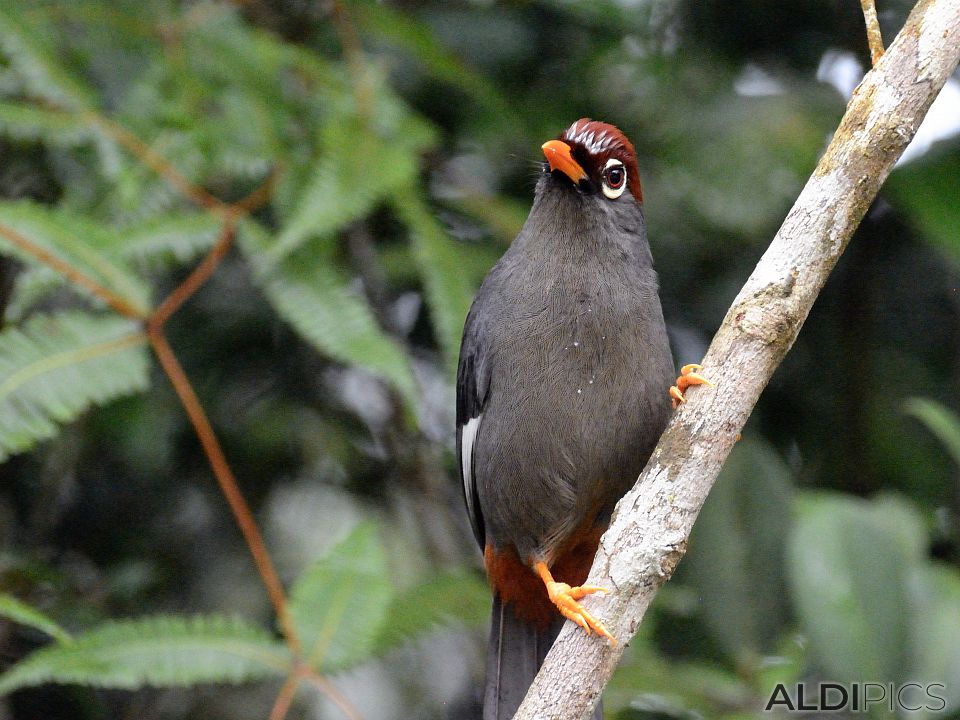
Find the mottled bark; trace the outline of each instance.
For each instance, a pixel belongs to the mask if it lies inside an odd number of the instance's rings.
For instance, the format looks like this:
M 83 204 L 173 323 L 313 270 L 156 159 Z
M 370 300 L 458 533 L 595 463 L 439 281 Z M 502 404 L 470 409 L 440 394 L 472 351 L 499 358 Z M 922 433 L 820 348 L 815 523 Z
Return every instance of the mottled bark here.
M 928 108 L 960 60 L 960 0 L 920 0 L 896 39 L 855 91 L 833 139 L 772 242 L 730 308 L 703 361 L 705 375 L 716 383 L 716 388 L 696 387 L 687 392 L 689 400 L 675 415 L 634 488 L 622 499 L 599 550 L 587 583 L 609 587 L 610 595 L 587 598 L 583 603 L 602 620 L 620 642 L 614 647 L 567 623 L 516 716 L 516 720 L 581 720 L 588 717 L 659 588 L 670 578 L 683 555 L 691 528 L 721 467 L 766 384 L 791 347 L 822 286 L 899 156 L 913 137 Z

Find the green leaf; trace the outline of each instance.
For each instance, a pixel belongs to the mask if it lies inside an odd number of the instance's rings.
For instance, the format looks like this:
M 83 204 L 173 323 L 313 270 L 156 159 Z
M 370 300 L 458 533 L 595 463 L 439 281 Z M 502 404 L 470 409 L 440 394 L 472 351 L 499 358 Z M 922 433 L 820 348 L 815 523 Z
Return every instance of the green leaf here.
M 880 678 L 890 681 L 904 680 L 907 671 L 910 610 L 909 580 L 914 567 L 923 562 L 927 534 L 922 521 L 912 506 L 897 497 L 881 498 L 870 502 L 832 494 L 807 496 L 800 504 L 799 516 L 788 542 L 788 565 L 792 597 L 804 631 L 810 638 L 812 652 L 819 660 L 826 674 L 838 681 Z
M 53 146 L 72 147 L 90 140 L 92 136 L 90 129 L 84 125 L 77 114 L 49 110 L 12 102 L 0 101 L 0 134 L 18 141 L 43 141 Z
M 58 289 L 66 288 L 75 289 L 63 277 L 48 267 L 41 265 L 31 267 L 26 267 L 15 276 L 9 301 L 5 309 L 5 320 L 16 323 L 25 319 L 34 307 Z
M 921 421 L 941 442 L 956 464 L 960 467 L 960 418 L 945 406 L 932 400 L 924 398 L 910 398 L 904 402 L 904 412 L 909 415 Z
M 224 222 L 211 213 L 203 212 L 181 212 L 151 218 L 143 222 L 116 231 L 115 236 L 119 241 L 118 254 L 127 259 L 153 265 L 185 264 L 197 258 L 212 247 L 218 238 Z
M 189 55 L 191 71 L 197 73 L 209 83 L 221 83 L 246 90 L 250 96 L 269 103 L 274 110 L 279 110 L 291 103 L 291 97 L 297 97 L 300 86 L 291 80 L 308 79 L 313 91 L 323 94 L 340 81 L 322 56 L 298 44 L 285 42 L 275 34 L 249 25 L 238 8 L 223 4 L 212 8 L 211 12 L 202 22 L 192 23 L 186 28 L 185 47 Z
M 605 717 L 613 717 L 611 710 L 626 706 L 655 710 L 649 715 L 639 713 L 634 717 L 709 718 L 725 717 L 724 711 L 733 707 L 748 707 L 756 704 L 756 699 L 742 678 L 718 665 L 699 661 L 679 661 L 671 660 L 647 647 L 632 642 L 604 693 Z
M 282 677 L 290 670 L 291 661 L 285 646 L 263 630 L 236 619 L 220 617 L 194 617 L 159 616 L 133 620 L 109 622 L 75 637 L 72 643 L 49 645 L 34 652 L 0 676 L 0 696 L 21 688 L 50 683 L 74 683 L 106 688 L 133 689 L 149 686 L 172 687 L 214 682 L 237 683 L 258 679 Z
M 912 623 L 912 657 L 910 678 L 926 683 L 940 683 L 941 687 L 936 689 L 938 695 L 946 700 L 948 709 L 960 707 L 960 687 L 955 680 L 960 677 L 960 575 L 956 568 L 934 563 L 925 563 L 914 570 L 911 586 L 913 606 Z M 920 717 L 936 717 L 935 712 Z
M 362 523 L 355 528 L 349 536 L 335 547 L 297 580 L 290 593 L 290 611 L 310 665 L 324 673 L 347 669 L 371 657 L 394 594 L 394 588 L 387 575 L 385 553 L 374 523 Z
M 320 129 L 319 155 L 308 175 L 298 199 L 286 218 L 278 236 L 263 258 L 267 267 L 274 265 L 306 242 L 309 238 L 325 237 L 371 211 L 382 201 L 416 182 L 419 166 L 419 155 L 433 140 L 433 130 L 414 115 L 369 73 L 367 79 L 377 101 L 375 112 L 378 122 L 373 128 L 352 108 L 343 109 Z
M 0 593 L 0 618 L 5 618 L 13 622 L 29 626 L 42 632 L 64 643 L 71 642 L 70 634 L 57 623 L 39 611 L 8 594 Z
M 37 315 L 20 327 L 12 327 L 0 333 L 0 462 L 13 454 L 32 448 L 37 441 L 55 436 L 58 425 L 71 421 L 87 408 L 146 389 L 149 380 L 147 356 L 143 347 L 147 340 L 135 322 L 113 316 L 96 316 L 77 311 L 52 315 Z
M 400 345 L 381 329 L 369 305 L 356 288 L 336 267 L 329 244 L 315 241 L 299 251 L 268 272 L 255 274 L 255 279 L 277 312 L 306 340 L 320 351 L 337 361 L 363 368 L 392 384 L 406 402 L 409 411 L 414 415 L 419 404 L 419 394 L 409 358 Z M 239 224 L 239 236 L 242 247 L 255 267 L 257 258 L 269 241 L 267 231 L 252 221 L 246 220 Z
M 8 58 L 11 64 L 25 81 L 29 93 L 43 98 L 67 110 L 79 110 L 95 105 L 94 94 L 79 81 L 70 75 L 60 64 L 45 35 L 45 31 L 31 26 L 10 7 L 0 7 L 0 49 Z
M 784 551 L 794 493 L 789 468 L 768 444 L 745 438 L 735 446 L 695 525 L 684 567 L 695 584 L 698 594 L 711 600 L 702 607 L 707 625 L 733 659 L 758 656 L 773 649 L 787 616 L 784 570 Z
M 429 26 L 416 20 L 408 13 L 402 13 L 381 3 L 354 3 L 351 9 L 360 27 L 381 42 L 385 40 L 403 48 L 419 60 L 431 75 L 462 90 L 481 103 L 488 112 L 496 116 L 498 122 L 518 126 L 519 120 L 515 109 L 499 92 L 496 86 L 484 76 L 466 65 L 463 61 L 443 47 Z
M 464 322 L 472 301 L 475 290 L 463 268 L 462 252 L 457 243 L 447 235 L 421 197 L 415 190 L 407 190 L 398 195 L 395 205 L 395 210 L 410 230 L 414 256 L 424 283 L 432 319 L 439 342 L 451 372 L 455 371 Z
M 456 622 L 468 625 L 479 625 L 488 619 L 490 609 L 491 597 L 488 585 L 474 573 L 465 571 L 455 571 L 439 575 L 413 588 L 401 590 L 398 596 L 390 605 L 389 613 L 376 639 L 374 654 L 378 655 L 436 627 Z
M 12 229 L 45 251 L 54 255 L 113 291 L 145 315 L 149 309 L 149 290 L 145 283 L 111 253 L 121 242 L 115 231 L 99 224 L 86 217 L 26 201 L 0 201 L 0 223 Z M 43 266 L 42 262 L 12 243 L 5 236 L 0 236 L 0 252 L 13 255 L 34 266 Z
M 185 212 L 153 217 L 139 223 L 108 233 L 100 233 L 98 249 L 110 257 L 118 257 L 146 268 L 161 268 L 190 262 L 208 250 L 219 237 L 222 221 L 210 213 L 196 212 Z M 26 268 L 16 276 L 10 301 L 5 310 L 7 320 L 21 321 L 33 306 L 54 291 L 67 286 L 76 291 L 82 291 L 44 264 Z
M 924 157 L 894 170 L 884 188 L 884 193 L 895 207 L 912 219 L 931 243 L 941 249 L 956 264 L 960 265 L 960 237 L 956 231 L 960 223 L 960 206 L 957 202 L 957 184 L 960 179 L 960 154 L 955 143 L 944 151 L 935 151 Z

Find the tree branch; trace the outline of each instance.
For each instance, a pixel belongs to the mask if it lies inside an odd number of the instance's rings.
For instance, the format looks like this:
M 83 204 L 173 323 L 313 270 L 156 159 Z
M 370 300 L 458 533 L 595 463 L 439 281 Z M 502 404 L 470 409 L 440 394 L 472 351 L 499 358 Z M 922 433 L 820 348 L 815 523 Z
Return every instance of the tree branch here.
M 879 23 L 876 9 L 875 0 L 861 0 L 862 9 L 864 16 L 868 45 L 871 56 L 871 65 L 874 67 L 885 52 L 882 39 L 881 29 Z
M 691 528 L 721 467 L 768 380 L 791 347 L 817 295 L 897 159 L 913 137 L 927 110 L 960 60 L 960 0 L 920 0 L 892 45 L 855 91 L 833 139 L 767 251 L 732 304 L 703 361 L 706 376 L 717 383 L 717 388 L 698 387 L 689 391 L 690 400 L 678 410 L 633 489 L 621 500 L 601 544 L 587 583 L 612 590 L 609 596 L 584 601 L 621 642 L 612 647 L 567 622 L 514 720 L 582 720 L 588 717 L 657 591 L 671 577 L 685 550 Z

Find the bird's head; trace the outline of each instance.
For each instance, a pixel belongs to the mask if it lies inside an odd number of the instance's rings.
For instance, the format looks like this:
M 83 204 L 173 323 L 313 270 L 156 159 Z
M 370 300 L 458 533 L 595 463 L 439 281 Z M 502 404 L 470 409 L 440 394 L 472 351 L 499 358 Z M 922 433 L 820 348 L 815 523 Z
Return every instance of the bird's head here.
M 556 139 L 544 143 L 542 147 L 546 161 L 543 169 L 562 183 L 570 182 L 580 193 L 596 195 L 607 202 L 642 202 L 642 193 L 634 147 L 622 132 L 615 126 L 583 117 L 574 123 Z

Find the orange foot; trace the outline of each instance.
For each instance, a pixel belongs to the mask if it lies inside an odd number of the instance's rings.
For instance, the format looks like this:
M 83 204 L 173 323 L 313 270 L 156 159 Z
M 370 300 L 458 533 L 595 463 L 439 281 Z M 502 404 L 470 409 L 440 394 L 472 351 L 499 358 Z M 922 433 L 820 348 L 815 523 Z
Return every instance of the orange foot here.
M 605 627 L 603 623 L 592 616 L 578 601 L 589 594 L 600 592 L 606 594 L 609 590 L 596 586 L 585 586 L 571 587 L 569 584 L 555 581 L 547 565 L 542 562 L 537 562 L 533 567 L 545 584 L 549 599 L 554 603 L 562 615 L 571 620 L 584 629 L 588 635 L 594 632 L 609 639 L 612 645 L 616 645 L 617 641 Z
M 703 369 L 701 365 L 697 364 L 689 364 L 682 367 L 680 371 L 681 375 L 676 379 L 676 384 L 669 389 L 669 394 L 672 398 L 674 409 L 686 401 L 684 393 L 688 386 L 705 384 L 714 388 L 715 384 L 696 372 Z

